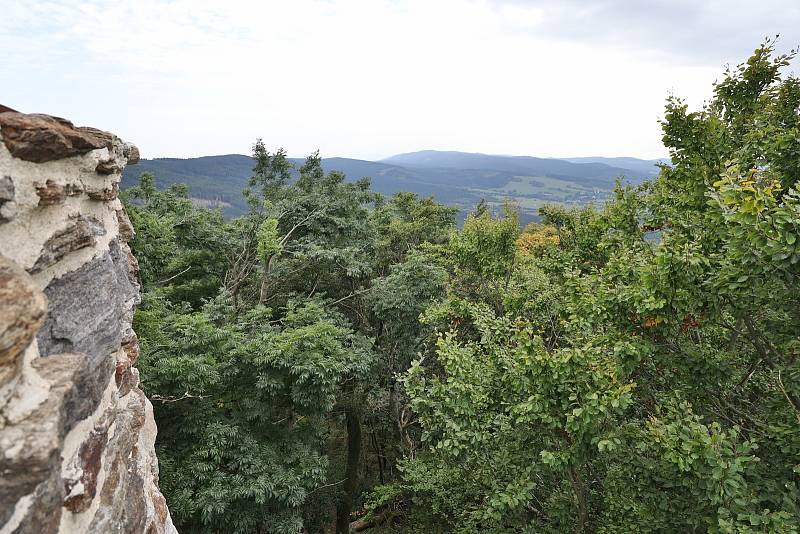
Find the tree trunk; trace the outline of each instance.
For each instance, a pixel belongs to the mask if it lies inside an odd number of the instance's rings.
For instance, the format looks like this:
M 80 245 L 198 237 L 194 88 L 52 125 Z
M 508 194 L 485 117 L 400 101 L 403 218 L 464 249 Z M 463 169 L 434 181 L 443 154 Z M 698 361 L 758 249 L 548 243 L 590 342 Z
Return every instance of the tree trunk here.
M 389 391 L 389 405 L 391 417 L 392 417 L 393 429 L 397 446 L 397 452 L 400 457 L 404 456 L 405 453 L 403 445 L 403 432 L 400 409 L 399 386 L 393 378 Z
M 581 534 L 586 532 L 588 520 L 588 498 L 587 491 L 580 472 L 579 468 L 573 465 L 569 469 L 570 480 L 578 503 L 578 511 L 575 529 L 576 534 Z
M 353 532 L 360 532 L 379 525 L 394 517 L 395 513 L 391 508 L 387 508 L 377 514 L 373 515 L 369 521 L 362 519 L 356 520 L 349 525 Z
M 347 461 L 345 479 L 343 488 L 344 494 L 337 506 L 337 519 L 336 530 L 337 534 L 350 534 L 350 517 L 353 506 L 354 498 L 359 486 L 359 479 L 358 475 L 361 450 L 361 423 L 355 407 L 352 402 L 346 411 L 347 435 Z
M 379 481 L 382 486 L 385 482 L 384 477 L 384 457 L 382 449 L 378 441 L 377 435 L 374 429 L 371 434 L 371 438 L 373 445 L 379 473 Z

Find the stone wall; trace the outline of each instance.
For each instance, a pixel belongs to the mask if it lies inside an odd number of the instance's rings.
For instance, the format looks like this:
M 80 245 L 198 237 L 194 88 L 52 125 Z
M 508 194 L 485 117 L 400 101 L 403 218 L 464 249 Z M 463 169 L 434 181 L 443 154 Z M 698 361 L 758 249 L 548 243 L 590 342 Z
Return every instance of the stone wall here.
M 138 386 L 138 372 L 133 366 L 138 355 L 138 341 L 131 327 L 133 310 L 139 299 L 138 266 L 126 242 L 134 236 L 131 224 L 117 196 L 123 166 L 138 162 L 138 149 L 109 133 L 90 128 L 77 128 L 65 120 L 49 116 L 14 113 L 0 106 L 0 533 L 175 533 L 165 501 L 158 488 L 158 466 L 154 448 L 156 430 L 150 403 Z

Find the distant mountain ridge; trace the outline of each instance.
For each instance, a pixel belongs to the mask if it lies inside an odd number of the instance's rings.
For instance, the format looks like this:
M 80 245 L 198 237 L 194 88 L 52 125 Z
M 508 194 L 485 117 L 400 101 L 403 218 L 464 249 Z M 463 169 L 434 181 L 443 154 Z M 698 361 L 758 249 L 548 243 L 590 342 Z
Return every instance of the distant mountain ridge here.
M 647 160 L 629 157 L 571 157 L 569 158 L 558 158 L 558 159 L 574 163 L 600 163 L 616 167 L 634 170 L 647 174 L 649 176 L 653 176 L 657 175 L 659 170 L 658 164 L 667 164 L 671 161 L 667 158 L 652 159 Z
M 383 163 L 428 169 L 433 168 L 497 170 L 519 174 L 530 174 L 559 177 L 581 178 L 593 181 L 609 180 L 612 184 L 616 177 L 623 176 L 634 179 L 646 178 L 647 173 L 629 166 L 623 167 L 596 161 L 569 161 L 560 159 L 525 156 L 506 156 L 459 152 L 426 150 L 392 156 L 381 160 Z M 640 168 L 646 165 L 643 160 L 636 160 Z M 636 158 L 624 158 L 632 161 Z
M 322 159 L 322 166 L 327 171 L 336 170 L 344 173 L 350 181 L 369 176 L 374 191 L 387 195 L 402 191 L 410 191 L 468 211 L 483 197 L 494 207 L 509 202 L 517 203 L 525 221 L 534 218 L 539 205 L 548 202 L 577 205 L 600 201 L 608 195 L 619 177 L 630 183 L 638 183 L 655 175 L 658 171 L 655 160 L 644 160 L 633 158 L 578 158 L 560 159 L 525 156 L 504 156 L 448 151 L 427 150 L 392 156 L 379 161 L 372 161 L 335 157 Z M 142 159 L 138 165 L 126 169 L 123 175 L 122 189 L 135 185 L 139 173 L 150 172 L 156 176 L 157 186 L 161 188 L 177 183 L 187 183 L 191 196 L 205 205 L 220 205 L 228 216 L 236 216 L 245 212 L 247 207 L 241 192 L 252 174 L 253 160 L 250 156 L 232 154 L 183 159 L 175 158 Z M 297 169 L 303 163 L 303 159 L 291 158 Z

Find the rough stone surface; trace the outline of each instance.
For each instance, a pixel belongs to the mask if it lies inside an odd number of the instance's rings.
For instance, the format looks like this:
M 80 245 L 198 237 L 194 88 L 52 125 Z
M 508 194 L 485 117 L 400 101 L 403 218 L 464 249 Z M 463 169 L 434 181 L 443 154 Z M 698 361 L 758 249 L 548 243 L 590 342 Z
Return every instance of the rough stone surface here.
M 42 293 L 28 274 L 11 261 L 0 255 L 0 387 L 8 383 L 17 373 L 22 353 L 32 340 L 44 317 L 47 306 L 47 302 Z
M 36 186 L 37 195 L 40 197 L 39 204 L 41 206 L 48 206 L 63 203 L 67 196 L 66 189 L 64 185 L 56 183 L 51 180 L 47 180 L 45 184 Z
M 90 216 L 77 215 L 70 222 L 69 226 L 54 233 L 44 244 L 41 255 L 29 272 L 34 273 L 39 272 L 45 268 L 55 264 L 68 254 L 77 250 L 96 245 L 96 237 L 105 235 L 106 231 L 101 222 Z
M 0 223 L 7 221 L 13 218 L 16 212 L 15 191 L 13 180 L 10 176 L 0 176 Z
M 32 497 L 37 505 L 26 510 L 26 514 L 13 531 L 13 534 L 42 534 L 58 532 L 60 521 L 62 517 L 61 497 L 62 493 L 59 487 L 60 477 L 57 469 L 53 469 L 49 477 L 37 486 Z
M 64 352 L 79 352 L 87 354 L 93 360 L 103 359 L 120 347 L 122 333 L 120 329 L 125 312 L 125 303 L 134 298 L 135 289 L 130 283 L 127 273 L 127 266 L 123 266 L 119 246 L 114 241 L 110 251 L 84 265 L 80 268 L 53 281 L 44 291 L 50 303 L 48 317 L 38 334 L 39 349 L 42 356 Z
M 135 232 L 117 196 L 123 167 L 139 159 L 138 150 L 110 133 L 91 128 L 76 128 L 66 120 L 40 115 L 25 115 L 0 107 L 0 534 L 142 533 L 171 534 L 175 532 L 165 500 L 158 488 L 158 466 L 154 448 L 156 430 L 151 405 L 139 387 L 139 372 L 134 366 L 140 349 L 132 326 L 133 310 L 139 302 L 138 264 L 127 243 Z
M 0 526 L 9 519 L 19 497 L 36 491 L 42 483 L 46 487 L 38 490 L 42 510 L 46 515 L 59 512 L 61 505 L 60 487 L 54 489 L 59 493 L 54 504 L 50 498 L 52 491 L 42 491 L 50 488 L 52 472 L 58 472 L 60 467 L 60 449 L 66 430 L 66 414 L 64 398 L 72 392 L 76 379 L 81 372 L 86 372 L 84 358 L 80 355 L 69 355 L 63 354 L 46 363 L 50 387 L 48 399 L 23 421 L 16 425 L 8 425 L 0 431 L 0 474 Z
M 147 412 L 146 407 L 146 399 L 140 390 L 125 396 L 127 401 L 124 409 L 118 412 L 115 430 L 108 446 L 116 451 L 130 451 L 130 455 L 115 454 L 111 457 L 108 472 L 101 491 L 100 501 L 102 513 L 96 514 L 91 531 L 106 532 L 111 525 L 122 524 L 127 532 L 146 532 L 148 519 L 146 510 L 141 507 L 115 507 L 114 502 L 145 502 L 145 477 L 149 469 L 140 465 L 141 461 L 137 439 L 145 424 Z
M 51 384 L 60 383 L 62 376 L 67 376 L 70 372 L 69 387 L 64 386 L 64 390 L 60 399 L 64 413 L 62 424 L 65 432 L 71 431 L 79 422 L 84 420 L 96 410 L 101 401 L 104 391 L 108 384 L 112 372 L 112 368 L 107 362 L 92 370 L 89 360 L 82 354 L 71 354 L 66 353 L 47 358 L 39 358 L 32 362 L 32 366 L 39 374 Z
M 28 161 L 40 163 L 82 154 L 106 146 L 107 141 L 99 136 L 96 130 L 75 128 L 72 123 L 64 119 L 45 115 L 25 114 L 10 112 L 0 113 L 0 129 L 5 145 L 12 156 Z
M 109 201 L 113 200 L 117 198 L 119 193 L 119 184 L 115 182 L 110 186 L 92 190 L 87 191 L 88 196 L 93 200 L 104 201 Z M 110 174 L 108 173 L 100 173 L 103 174 Z M 120 170 L 116 172 L 121 172 L 121 168 Z
M 118 353 L 117 358 L 114 377 L 118 390 L 120 396 L 126 396 L 139 382 L 139 378 L 138 369 L 132 366 L 135 362 L 135 357 L 130 357 L 128 350 L 123 347 L 123 350 Z M 135 356 L 138 356 L 138 346 L 137 344 Z
M 122 339 L 122 347 L 131 364 L 135 364 L 138 358 L 140 347 L 139 349 L 138 337 L 133 332 Z
M 135 237 L 135 232 L 126 210 L 123 208 L 116 211 L 119 229 L 119 236 L 125 243 L 130 241 Z
M 89 509 L 96 494 L 97 485 L 103 454 L 107 444 L 110 419 L 106 419 L 99 424 L 95 426 L 87 438 L 81 445 L 73 468 L 79 475 L 73 479 L 65 478 L 64 489 L 66 496 L 63 503 L 65 508 L 74 513 L 84 512 Z
M 134 145 L 130 143 L 127 143 L 124 148 L 124 154 L 127 159 L 128 164 L 133 165 L 139 162 L 140 157 L 140 153 L 138 148 Z
M 123 168 L 118 162 L 111 158 L 100 161 L 97 165 L 95 169 L 97 173 L 107 175 L 116 173 L 121 172 Z

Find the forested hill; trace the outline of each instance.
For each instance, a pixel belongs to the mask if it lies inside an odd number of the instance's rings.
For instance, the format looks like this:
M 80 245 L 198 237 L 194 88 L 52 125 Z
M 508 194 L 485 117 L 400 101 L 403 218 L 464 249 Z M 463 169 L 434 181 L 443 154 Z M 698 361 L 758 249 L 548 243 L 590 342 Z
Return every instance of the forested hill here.
M 489 155 L 477 153 L 426 150 L 392 156 L 381 161 L 386 163 L 420 169 L 470 169 L 491 170 L 523 174 L 531 174 L 564 178 L 580 182 L 597 182 L 603 185 L 621 175 L 631 178 L 649 177 L 657 174 L 656 160 L 645 160 L 634 158 L 597 158 L 593 157 L 566 159 L 542 158 L 523 156 Z
M 351 180 L 370 177 L 373 190 L 388 195 L 401 191 L 410 191 L 468 211 L 483 197 L 495 207 L 508 200 L 519 204 L 523 218 L 531 218 L 542 203 L 556 202 L 568 205 L 583 205 L 591 201 L 600 201 L 606 198 L 618 176 L 636 183 L 657 173 L 656 161 L 631 158 L 609 158 L 606 163 L 595 157 L 590 161 L 573 161 L 530 157 L 489 155 L 458 152 L 423 151 L 393 156 L 381 161 L 369 161 L 346 158 L 324 158 L 322 164 L 324 169 L 341 171 Z M 186 183 L 191 196 L 202 204 L 223 206 L 228 216 L 241 215 L 247 208 L 241 193 L 252 173 L 253 159 L 243 155 L 222 155 L 186 159 L 166 158 L 143 160 L 135 167 L 126 169 L 122 184 L 123 190 L 135 184 L 139 174 L 146 171 L 154 174 L 160 187 L 166 187 L 175 183 Z M 297 168 L 303 163 L 301 159 L 292 159 Z
M 669 163 L 669 159 L 665 158 L 650 160 L 645 160 L 629 157 L 575 157 L 573 158 L 561 158 L 562 160 L 574 163 L 599 163 L 628 169 L 646 174 L 657 174 L 657 169 L 656 165 L 660 163 Z

